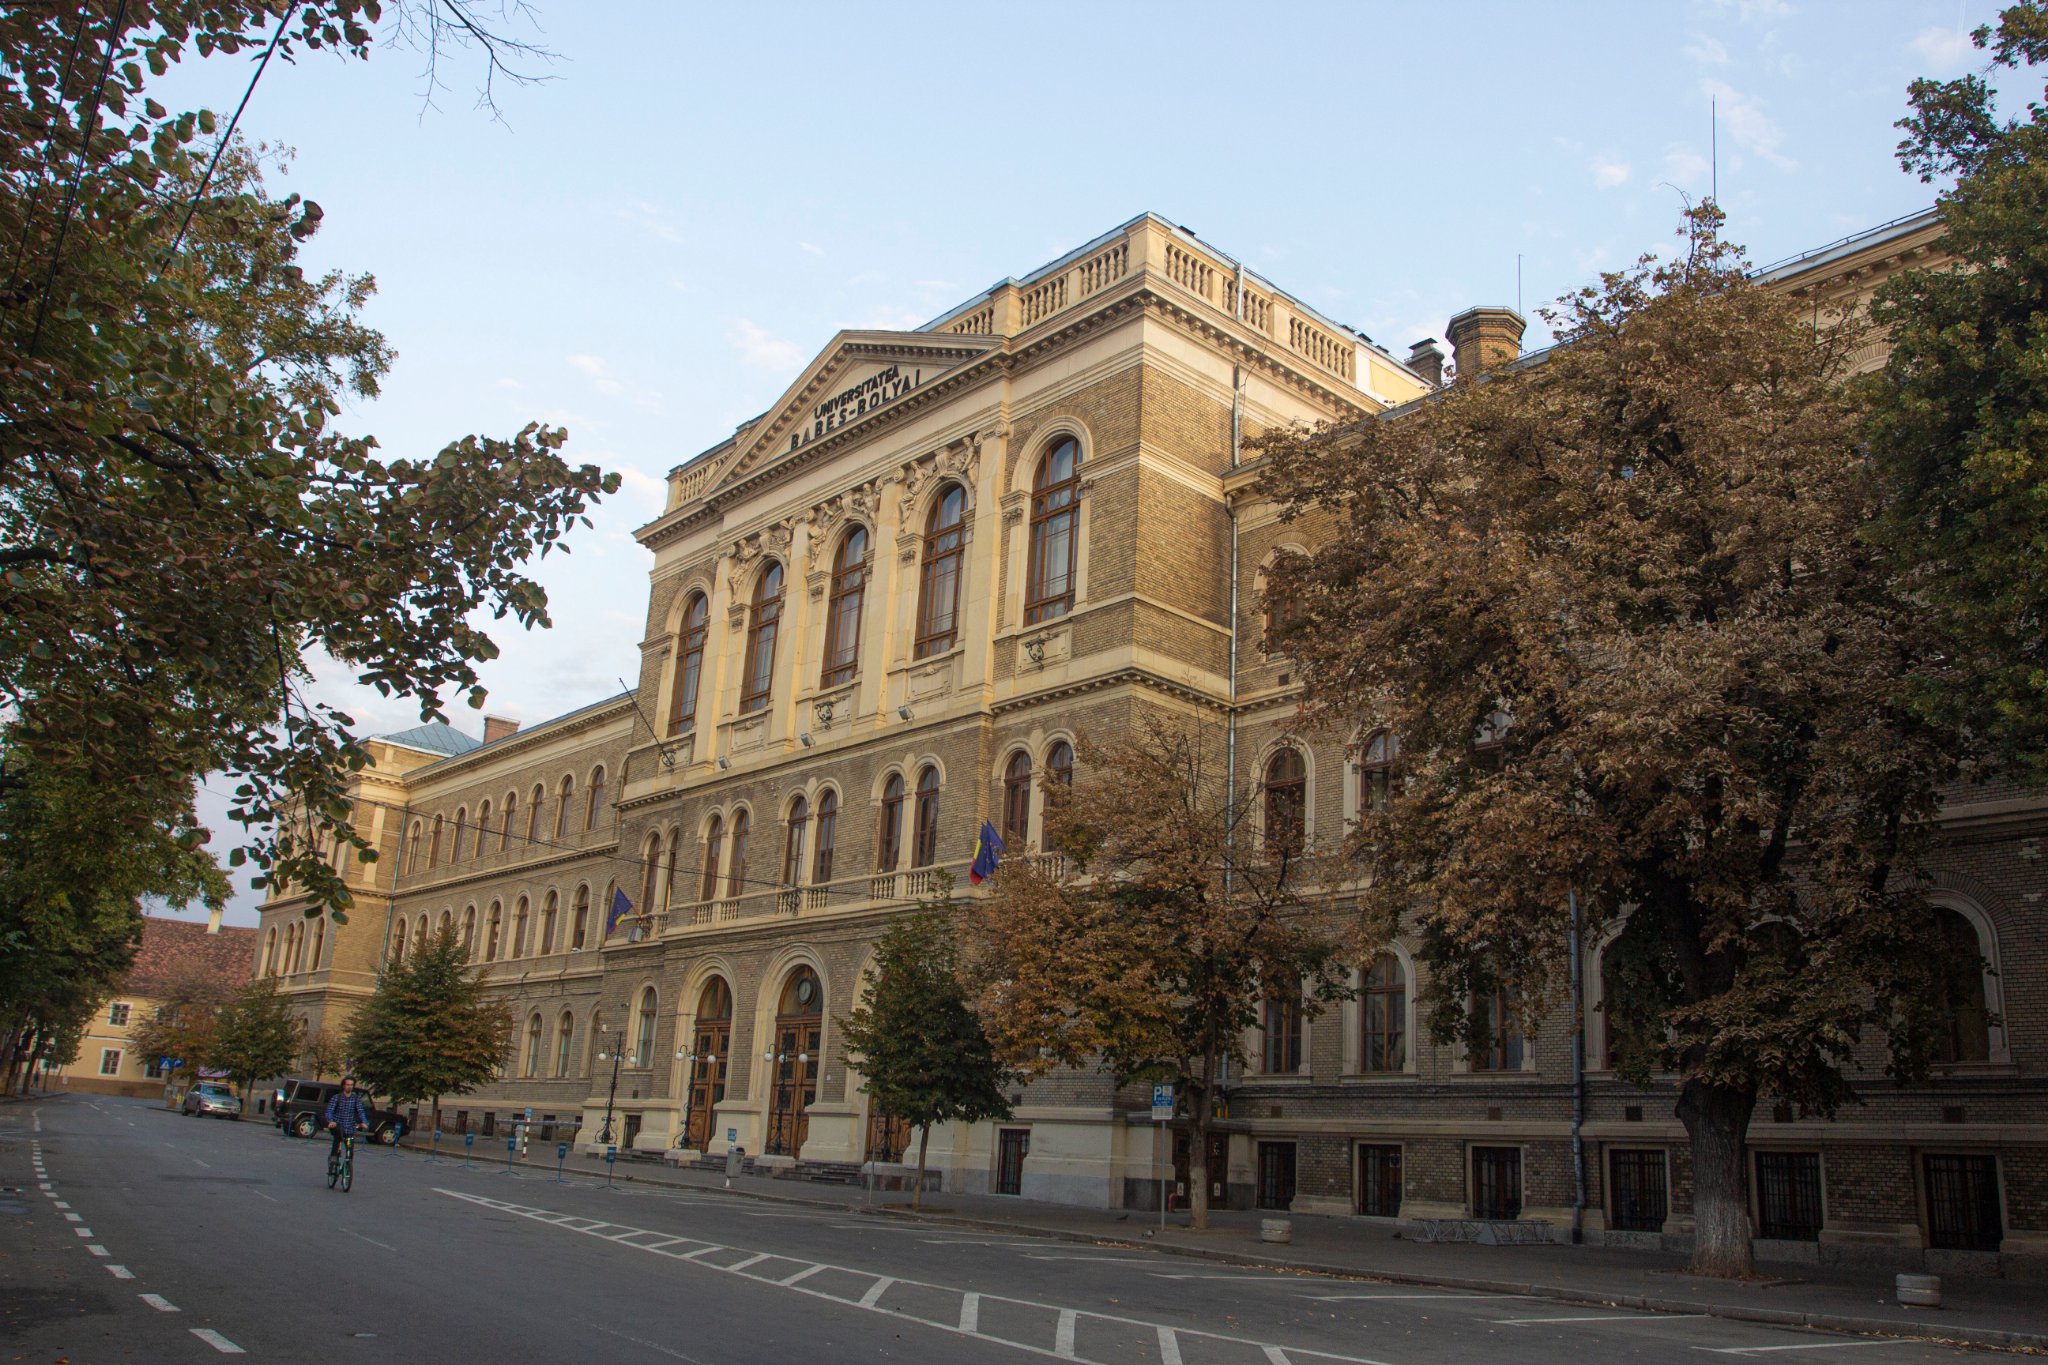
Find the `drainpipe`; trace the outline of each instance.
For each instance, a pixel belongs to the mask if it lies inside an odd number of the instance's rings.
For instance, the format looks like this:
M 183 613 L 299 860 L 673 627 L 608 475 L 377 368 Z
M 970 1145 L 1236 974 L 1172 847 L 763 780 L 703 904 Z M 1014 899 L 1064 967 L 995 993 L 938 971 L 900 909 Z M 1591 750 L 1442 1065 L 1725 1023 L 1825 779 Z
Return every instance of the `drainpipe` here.
M 1226 495 L 1226 511 L 1230 529 L 1228 702 L 1226 716 L 1226 789 L 1233 812 L 1236 800 L 1238 654 L 1240 597 L 1239 586 L 1239 524 L 1234 505 Z M 1240 464 L 1241 449 L 1243 374 L 1242 367 L 1233 365 L 1230 468 L 1234 472 Z M 1243 294 L 1242 286 L 1243 268 L 1238 266 L 1238 305 L 1241 314 Z M 1225 862 L 1225 895 L 1229 895 L 1232 863 Z
M 1583 986 L 1581 952 L 1580 909 L 1575 890 L 1568 890 L 1569 923 L 1568 944 L 1572 1025 L 1572 1092 L 1571 1143 L 1575 1182 L 1571 1237 L 1572 1244 L 1581 1244 L 1583 1237 L 1583 1215 L 1587 1200 L 1585 1157 L 1582 1133 L 1585 1109 L 1585 1029 L 1582 1007 Z

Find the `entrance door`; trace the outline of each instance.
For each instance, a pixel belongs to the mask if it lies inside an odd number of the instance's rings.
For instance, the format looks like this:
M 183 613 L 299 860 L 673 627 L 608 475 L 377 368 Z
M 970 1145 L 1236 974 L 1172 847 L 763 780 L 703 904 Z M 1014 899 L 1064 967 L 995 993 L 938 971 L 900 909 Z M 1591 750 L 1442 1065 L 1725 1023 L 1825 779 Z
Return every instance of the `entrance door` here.
M 1021 1195 L 1022 1162 L 1028 1153 L 1029 1129 L 1004 1129 L 999 1131 L 998 1154 L 995 1193 L 1007 1195 Z
M 773 1084 L 767 1153 L 798 1158 L 807 1133 L 808 1108 L 815 1102 L 822 1036 L 822 995 L 817 978 L 807 966 L 792 972 L 785 986 L 775 1031 L 776 1049 L 772 1065 Z
M 1228 1135 L 1213 1134 L 1209 1136 L 1207 1171 L 1209 1186 L 1209 1203 L 1211 1208 L 1226 1208 L 1228 1199 Z M 1174 1160 L 1177 1207 L 1187 1207 L 1190 1184 L 1190 1135 L 1182 1131 L 1174 1136 Z
M 1257 1208 L 1288 1211 L 1296 1195 L 1296 1145 L 1291 1142 L 1259 1142 L 1257 1155 L 1258 1163 Z
M 704 1152 L 715 1132 L 716 1106 L 724 1099 L 730 1060 L 731 1017 L 731 994 L 723 979 L 715 978 L 706 985 L 698 1005 L 696 1031 L 691 1054 L 687 1096 L 686 1146 Z

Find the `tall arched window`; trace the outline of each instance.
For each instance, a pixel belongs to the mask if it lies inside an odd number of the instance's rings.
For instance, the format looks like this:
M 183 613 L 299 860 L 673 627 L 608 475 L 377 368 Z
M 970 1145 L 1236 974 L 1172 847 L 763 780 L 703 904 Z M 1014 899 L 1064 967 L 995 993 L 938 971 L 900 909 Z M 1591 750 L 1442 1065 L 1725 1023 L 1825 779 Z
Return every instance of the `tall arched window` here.
M 819 795 L 816 811 L 812 881 L 817 886 L 831 881 L 836 840 L 836 825 L 838 802 L 836 790 L 828 788 Z
M 458 864 L 463 860 L 467 819 L 467 807 L 459 807 L 453 825 L 450 859 L 451 865 Z
M 1407 1066 L 1405 1038 L 1407 994 L 1404 970 L 1398 958 L 1391 952 L 1382 952 L 1375 957 L 1365 976 L 1361 1000 L 1361 1070 L 1368 1073 L 1399 1072 Z
M 671 696 L 668 728 L 671 735 L 685 734 L 693 730 L 701 680 L 704 648 L 708 624 L 708 603 L 703 593 L 692 594 L 684 610 L 678 644 L 678 655 Z
M 877 857 L 876 867 L 880 871 L 893 871 L 899 864 L 902 838 L 902 810 L 905 798 L 905 781 L 900 773 L 892 772 L 885 783 L 879 810 Z
M 530 855 L 539 841 L 541 833 L 546 791 L 544 784 L 536 784 L 532 791 L 525 836 L 528 847 L 527 851 Z
M 1360 785 L 1359 794 L 1359 810 L 1361 814 L 1384 812 L 1391 803 L 1394 787 L 1395 770 L 1400 750 L 1399 738 L 1388 730 L 1382 729 L 1373 733 L 1367 740 L 1361 753 L 1359 764 Z
M 569 830 L 569 825 L 574 795 L 574 781 L 573 774 L 563 776 L 560 786 L 554 833 L 556 839 L 565 838 Z
M 472 905 L 465 908 L 462 919 L 461 940 L 462 955 L 465 962 L 475 962 L 476 907 Z
M 743 807 L 733 815 L 731 830 L 726 893 L 727 898 L 736 898 L 745 894 L 748 850 L 751 828 L 750 812 Z
M 793 888 L 801 881 L 804 868 L 804 855 L 809 819 L 809 804 L 801 794 L 792 800 L 788 812 L 785 837 L 785 851 L 780 885 Z
M 1942 944 L 1940 1004 L 1946 1027 L 1936 1038 L 1932 1060 L 1944 1064 L 1987 1061 L 1990 1057 L 1990 1019 L 1985 982 L 1986 953 L 1976 926 L 1955 909 L 1935 905 L 1932 909 Z
M 659 834 L 651 832 L 646 839 L 642 852 L 643 876 L 640 902 L 636 908 L 639 913 L 652 913 L 658 909 L 656 902 L 657 885 L 660 869 L 661 838 Z
M 1303 846 L 1306 805 L 1306 769 L 1301 753 L 1291 746 L 1277 751 L 1268 761 L 1264 780 L 1264 824 L 1266 844 L 1269 851 L 1290 854 L 1300 852 Z
M 1024 852 L 1029 843 L 1032 766 L 1029 754 L 1019 750 L 1011 756 L 1005 768 L 1002 811 L 1003 815 L 1001 833 L 1007 853 L 1015 854 Z
M 526 955 L 528 944 L 527 937 L 529 909 L 528 897 L 521 896 L 516 904 L 509 953 L 510 957 L 517 959 Z
M 594 830 L 604 813 L 606 770 L 601 764 L 593 770 L 588 798 L 586 816 L 586 830 Z
M 762 571 L 756 582 L 752 601 L 739 708 L 743 714 L 766 708 L 772 691 L 776 649 L 784 595 L 784 572 L 780 563 L 770 562 Z
M 680 850 L 681 830 L 673 827 L 668 831 L 666 858 L 662 891 L 662 904 L 664 908 L 674 903 Z
M 866 529 L 858 525 L 848 528 L 836 552 L 826 616 L 826 634 L 820 687 L 832 687 L 851 679 L 857 674 L 860 630 L 868 568 L 868 535 Z
M 311 970 L 318 971 L 321 965 L 321 955 L 324 948 L 324 939 L 325 921 L 324 917 L 314 922 L 314 943 L 312 958 Z
M 1058 618 L 1068 613 L 1073 607 L 1077 540 L 1078 444 L 1071 436 L 1061 439 L 1040 461 L 1034 479 L 1031 509 L 1029 562 L 1026 583 L 1025 620 L 1027 624 Z
M 541 1016 L 537 1011 L 531 1015 L 527 1030 L 526 1058 L 523 1073 L 526 1078 L 533 1078 L 538 1075 L 543 1049 L 543 1025 Z
M 259 975 L 264 976 L 274 975 L 277 946 L 277 932 L 274 926 L 265 931 L 265 946 Z
M 1262 1038 L 1261 1061 L 1263 1071 L 1269 1074 L 1293 1074 L 1300 1070 L 1302 1054 L 1302 1032 L 1303 1012 L 1300 983 L 1277 982 L 1269 986 L 1262 1008 Z
M 1061 740 L 1054 743 L 1048 751 L 1046 760 L 1047 778 L 1049 783 L 1070 787 L 1072 782 L 1074 762 L 1074 751 L 1068 742 Z
M 652 1064 L 658 1015 L 658 996 L 654 987 L 648 986 L 641 993 L 638 1012 L 633 1064 L 637 1068 L 649 1068 Z
M 559 1018 L 557 1028 L 557 1050 L 554 1072 L 556 1078 L 566 1078 L 570 1075 L 573 1057 L 574 1020 L 572 1012 L 564 1011 Z
M 513 835 L 514 822 L 517 811 L 518 796 L 516 791 L 507 792 L 504 803 L 502 826 L 498 850 L 502 853 L 509 849 Z
M 502 904 L 494 901 L 488 911 L 484 961 L 495 962 L 498 957 L 501 943 L 502 925 Z
M 443 817 L 437 814 L 433 817 L 428 844 L 427 863 L 429 870 L 437 866 L 440 848 L 443 824 Z
M 570 950 L 581 950 L 586 946 L 590 903 L 590 891 L 588 885 L 579 885 L 575 894 L 572 922 Z
M 707 902 L 717 899 L 720 868 L 723 846 L 724 825 L 722 816 L 714 814 L 708 824 L 704 841 L 699 900 Z
M 419 869 L 423 829 L 422 822 L 414 820 L 409 829 L 405 871 L 408 876 L 416 874 Z
M 541 945 L 540 952 L 544 955 L 553 953 L 558 948 L 559 906 L 557 893 L 551 890 L 547 896 L 541 918 Z
M 491 818 L 494 810 L 491 802 L 487 799 L 480 804 L 478 816 L 473 858 L 480 858 L 487 852 L 486 841 L 491 829 Z
M 415 926 L 413 949 L 415 956 L 425 948 L 428 937 L 428 921 L 425 914 L 421 914 L 417 919 Z
M 938 831 L 940 778 L 936 768 L 928 765 L 919 773 L 916 795 L 912 867 L 926 867 L 935 864 Z
M 921 579 L 913 656 L 922 658 L 951 649 L 958 637 L 958 611 L 963 555 L 965 492 L 958 484 L 949 484 L 935 501 L 928 516 L 923 546 Z
M 1473 997 L 1472 1008 L 1478 1018 L 1475 1031 L 1481 1046 L 1469 1057 L 1472 1071 L 1520 1071 L 1524 1063 L 1524 1044 L 1512 999 L 1504 990 L 1498 990 Z

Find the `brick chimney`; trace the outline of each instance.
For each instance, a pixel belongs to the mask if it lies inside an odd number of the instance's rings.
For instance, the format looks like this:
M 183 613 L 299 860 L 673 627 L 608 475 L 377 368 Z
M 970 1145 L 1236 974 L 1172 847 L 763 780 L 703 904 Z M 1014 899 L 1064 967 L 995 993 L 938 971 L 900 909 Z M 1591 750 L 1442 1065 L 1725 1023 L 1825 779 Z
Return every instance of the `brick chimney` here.
M 1457 376 L 1460 380 L 1473 378 L 1488 370 L 1517 359 L 1526 322 L 1519 313 L 1505 307 L 1475 307 L 1455 316 L 1447 325 L 1447 336 L 1452 345 Z
M 494 716 L 486 716 L 484 721 L 483 744 L 489 744 L 515 734 L 520 728 L 520 721 Z
M 1409 368 L 1433 385 L 1441 386 L 1443 365 L 1446 357 L 1436 338 L 1430 337 L 1414 343 L 1406 362 Z

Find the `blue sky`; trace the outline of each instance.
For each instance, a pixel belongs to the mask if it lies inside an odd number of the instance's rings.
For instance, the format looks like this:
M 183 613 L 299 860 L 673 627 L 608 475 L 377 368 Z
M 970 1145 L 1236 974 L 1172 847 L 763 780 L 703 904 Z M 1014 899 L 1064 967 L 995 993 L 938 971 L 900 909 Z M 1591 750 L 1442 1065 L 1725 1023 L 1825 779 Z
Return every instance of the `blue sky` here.
M 1710 102 L 1719 102 L 1719 186 L 1731 233 L 1762 264 L 1927 206 L 1934 191 L 1899 172 L 1892 155 L 1909 80 L 1975 65 L 1962 32 L 1995 16 L 1991 4 L 1946 0 L 1661 0 L 1657 3 L 829 5 L 639 4 L 535 0 L 524 34 L 558 53 L 543 84 L 498 87 L 501 121 L 471 107 L 483 68 L 473 53 L 447 57 L 435 109 L 423 109 L 420 54 L 391 47 L 364 64 L 312 53 L 266 74 L 244 116 L 243 132 L 296 150 L 275 191 L 304 193 L 326 210 L 309 264 L 373 271 L 381 289 L 369 312 L 399 355 L 382 399 L 347 415 L 394 452 L 428 452 L 467 432 L 509 433 L 532 418 L 568 426 L 571 455 L 621 471 L 626 485 L 562 557 L 540 566 L 558 625 L 509 639 L 487 674 L 493 711 L 533 722 L 605 695 L 636 671 L 647 559 L 630 534 L 659 510 L 661 476 L 769 404 L 837 329 L 913 326 L 1148 209 L 1183 225 L 1398 354 L 1466 306 L 1515 302 L 1518 253 L 1525 310 L 1671 241 L 1682 199 L 1709 191 Z M 246 59 L 189 62 L 154 91 L 166 104 L 231 109 L 249 77 Z M 376 731 L 416 723 L 412 710 L 356 691 L 332 669 L 321 687 Z M 216 850 L 239 831 L 216 816 Z M 253 923 L 246 894 L 230 918 Z

